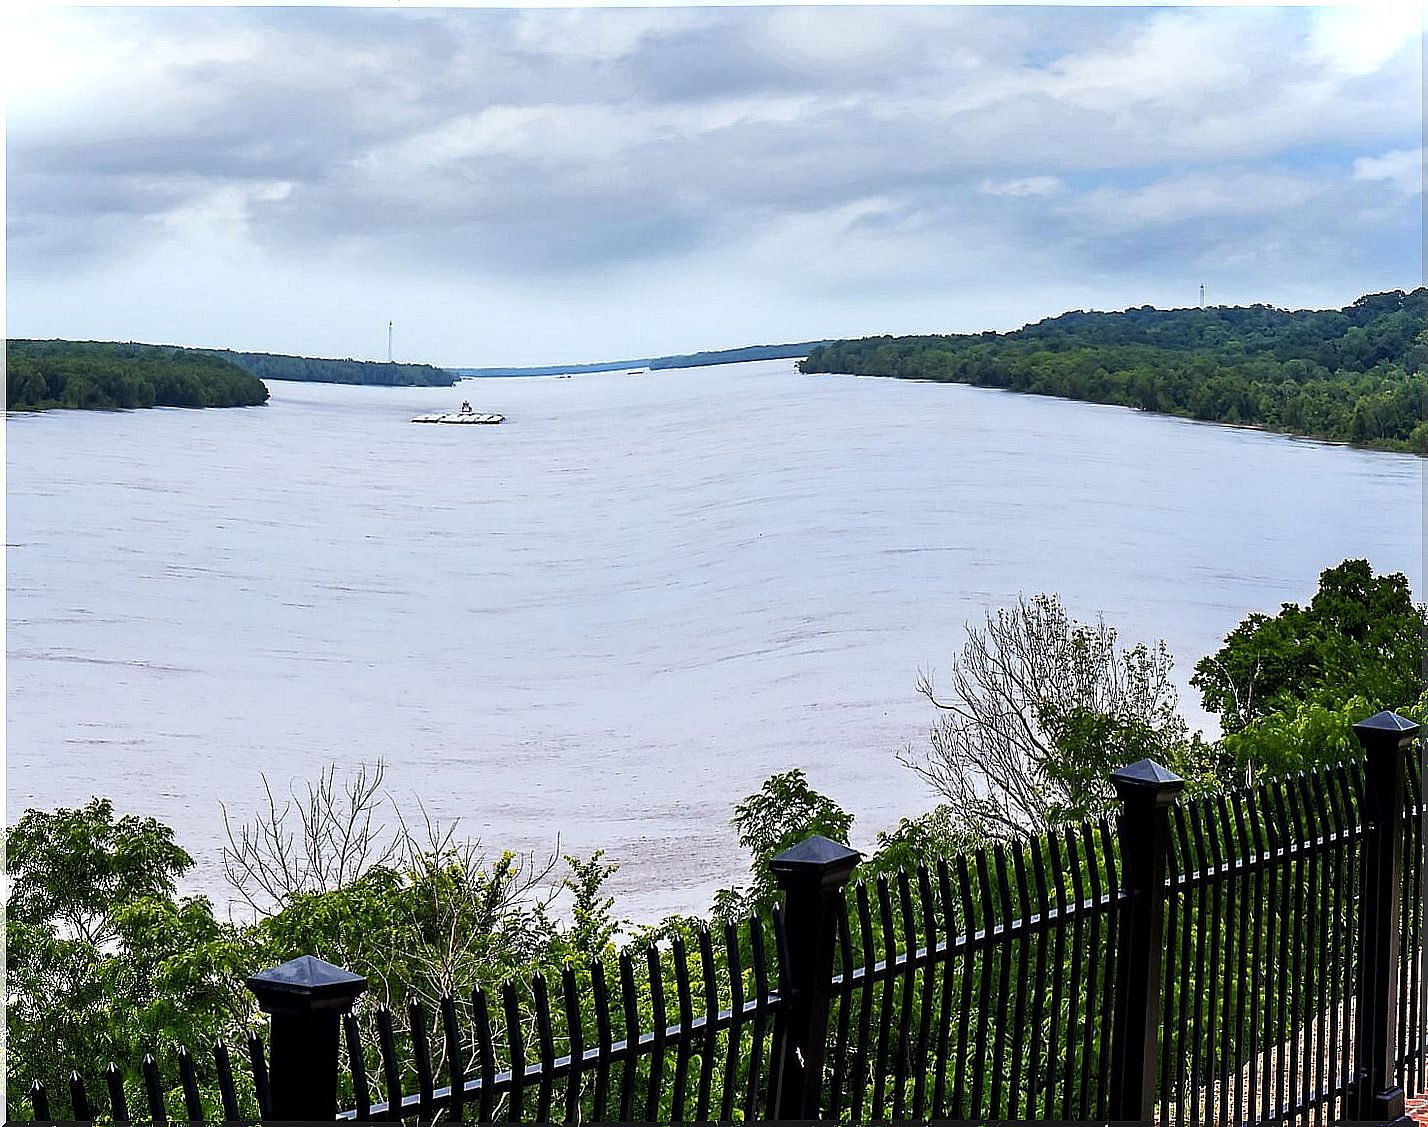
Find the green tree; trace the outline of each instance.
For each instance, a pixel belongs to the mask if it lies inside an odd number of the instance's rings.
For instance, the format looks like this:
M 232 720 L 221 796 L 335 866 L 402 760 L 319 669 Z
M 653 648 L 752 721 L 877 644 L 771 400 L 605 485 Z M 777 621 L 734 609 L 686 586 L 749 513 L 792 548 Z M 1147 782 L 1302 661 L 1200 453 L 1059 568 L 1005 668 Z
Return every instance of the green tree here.
M 119 935 L 118 913 L 139 900 L 173 901 L 177 879 L 193 865 L 193 859 L 173 841 L 173 830 L 154 819 L 128 815 L 115 819 L 111 801 L 97 798 L 81 809 L 30 810 L 6 833 L 7 863 L 11 886 L 7 904 L 7 922 L 47 928 L 102 949 Z
M 1120 647 L 1115 629 L 1100 621 L 1087 625 L 1072 620 L 1055 595 L 1041 594 L 986 616 L 984 628 L 967 628 L 967 640 L 951 668 L 949 693 L 939 694 L 929 673 L 922 676 L 918 688 L 940 712 L 925 749 L 907 748 L 899 758 L 925 778 L 950 807 L 953 822 L 974 839 L 1009 839 L 1101 813 L 1114 801 L 1109 775 L 1116 767 L 1150 756 L 1184 775 L 1195 789 L 1217 785 L 1219 769 L 1212 749 L 1191 735 L 1176 709 L 1178 696 L 1170 679 L 1172 661 L 1164 644 Z
M 172 1078 L 176 1044 L 207 1045 L 219 1036 L 240 1034 L 253 1015 L 252 999 L 242 987 L 243 975 L 253 969 L 258 946 L 235 926 L 217 921 L 206 898 L 177 898 L 176 883 L 192 865 L 192 858 L 174 843 L 171 829 L 154 820 L 130 815 L 116 818 L 108 800 L 96 799 L 83 808 L 27 812 L 5 835 L 11 887 L 7 903 L 7 1060 L 9 1113 L 15 1117 L 29 1083 L 38 1079 L 52 1092 L 63 1092 L 71 1069 L 78 1070 L 92 1091 L 99 1091 L 100 1070 L 112 1059 L 132 1083 L 145 1052 L 155 1053 Z
M 1414 604 L 1406 577 L 1398 573 L 1375 577 L 1367 560 L 1351 559 L 1321 573 L 1319 589 L 1306 607 L 1284 602 L 1278 615 L 1251 614 L 1226 637 L 1221 650 L 1198 663 L 1191 684 L 1201 692 L 1205 709 L 1219 715 L 1223 731 L 1230 736 L 1273 714 L 1296 713 L 1304 704 L 1336 712 L 1358 697 L 1366 712 L 1407 705 L 1417 700 L 1422 687 L 1424 608 Z
M 746 888 L 725 889 L 717 893 L 711 914 L 718 920 L 733 920 L 766 909 L 778 900 L 779 890 L 768 863 L 771 858 L 812 834 L 819 834 L 846 845 L 854 818 L 830 798 L 813 789 L 802 769 L 769 776 L 759 791 L 736 806 L 732 824 L 736 830 L 740 846 L 751 854 L 751 884 Z

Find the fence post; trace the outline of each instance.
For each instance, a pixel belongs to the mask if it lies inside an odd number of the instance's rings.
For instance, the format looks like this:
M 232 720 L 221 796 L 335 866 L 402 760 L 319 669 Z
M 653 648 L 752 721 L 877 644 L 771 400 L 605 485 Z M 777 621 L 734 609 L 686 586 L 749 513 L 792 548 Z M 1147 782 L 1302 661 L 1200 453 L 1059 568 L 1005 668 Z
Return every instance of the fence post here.
M 257 997 L 261 1010 L 271 1015 L 269 1054 L 270 1110 L 265 1119 L 282 1122 L 334 1120 L 337 1110 L 337 1082 L 340 1020 L 367 986 L 367 979 L 311 956 L 303 956 L 247 978 L 246 985 Z
M 1162 943 L 1166 873 L 1169 849 L 1168 807 L 1185 785 L 1182 779 L 1149 758 L 1113 771 L 1111 777 L 1121 804 L 1118 814 L 1118 835 L 1123 889 L 1130 895 L 1117 941 L 1115 1010 L 1113 1028 L 1108 1119 L 1152 1123 L 1157 1093 L 1157 1067 L 1161 1021 Z
M 820 835 L 814 835 L 770 859 L 770 867 L 785 895 L 783 911 L 786 944 L 781 953 L 780 981 L 789 994 L 779 1010 L 770 1078 L 768 1107 L 775 1120 L 810 1120 L 818 1117 L 829 1016 L 830 991 L 838 921 L 847 882 L 860 859 L 860 853 Z
M 1354 725 L 1354 732 L 1365 752 L 1365 786 L 1363 815 L 1366 831 L 1361 868 L 1359 971 L 1356 996 L 1355 1075 L 1346 1112 L 1351 1120 L 1409 1124 L 1405 1114 L 1405 1093 L 1397 1081 L 1396 1025 L 1403 867 L 1405 788 L 1403 756 L 1419 733 L 1419 725 L 1387 710 Z

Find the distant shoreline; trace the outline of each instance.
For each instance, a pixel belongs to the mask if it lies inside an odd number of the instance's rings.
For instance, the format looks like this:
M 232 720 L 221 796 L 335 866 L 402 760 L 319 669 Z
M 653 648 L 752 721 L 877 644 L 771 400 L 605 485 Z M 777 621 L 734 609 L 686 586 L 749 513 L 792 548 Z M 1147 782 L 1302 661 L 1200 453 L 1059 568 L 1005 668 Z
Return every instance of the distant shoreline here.
M 787 344 L 751 346 L 730 349 L 664 356 L 578 364 L 519 367 L 481 368 L 450 368 L 462 378 L 491 378 L 559 375 L 623 371 L 646 368 L 652 371 L 776 359 L 803 359 L 815 348 L 837 342 L 831 339 Z
M 1113 313 L 1073 311 L 1007 332 L 868 337 L 819 347 L 797 366 L 802 373 L 835 373 L 955 383 L 1139 409 L 1147 412 L 1373 449 L 1428 454 L 1428 424 L 1422 406 L 1428 394 L 1428 289 L 1420 289 L 1367 294 L 1340 310 L 1284 310 L 1264 305 L 1159 310 L 1146 306 Z

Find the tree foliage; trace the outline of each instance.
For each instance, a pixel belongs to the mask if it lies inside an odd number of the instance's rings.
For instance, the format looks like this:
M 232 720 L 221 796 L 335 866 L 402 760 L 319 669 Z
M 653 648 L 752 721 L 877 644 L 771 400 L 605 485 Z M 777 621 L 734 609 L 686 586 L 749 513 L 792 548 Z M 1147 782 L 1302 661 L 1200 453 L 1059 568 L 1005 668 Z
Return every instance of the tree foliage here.
M 1254 721 L 1307 704 L 1336 711 L 1357 696 L 1370 710 L 1411 705 L 1422 689 L 1424 608 L 1414 604 L 1407 579 L 1399 573 L 1375 577 L 1367 560 L 1353 558 L 1321 573 L 1318 590 L 1306 607 L 1284 602 L 1278 615 L 1250 614 L 1227 636 L 1220 651 L 1198 663 L 1191 684 L 1201 691 L 1204 708 L 1219 715 L 1225 733 L 1238 733 Z
M 1072 312 L 1007 333 L 869 338 L 817 347 L 801 365 L 803 372 L 834 372 L 956 382 L 1133 407 L 1195 419 L 1245 425 L 1380 448 L 1428 452 L 1428 426 L 1422 407 L 1428 390 L 1428 288 L 1366 295 L 1340 311 L 1287 311 L 1265 306 L 1159 310 L 1147 306 L 1118 313 Z
M 1425 607 L 1414 604 L 1406 578 L 1398 573 L 1375 577 L 1367 560 L 1351 559 L 1321 573 L 1318 590 L 1306 606 L 1284 602 L 1278 615 L 1249 614 L 1225 639 L 1220 650 L 1198 663 L 1191 684 L 1201 692 L 1204 707 L 1221 718 L 1223 755 L 1249 778 L 1265 773 L 1278 774 L 1356 754 L 1352 724 L 1381 709 L 1409 710 L 1418 703 L 1424 687 L 1422 673 Z
M 778 900 L 778 887 L 768 863 L 772 857 L 815 833 L 846 845 L 854 819 L 831 798 L 811 788 L 804 770 L 797 769 L 770 776 L 758 791 L 737 804 L 732 821 L 740 846 L 751 854 L 749 887 L 719 891 L 711 913 L 718 920 L 732 920 L 765 910 Z
M 7 408 L 11 410 L 36 410 L 53 408 L 122 409 L 161 406 L 194 407 L 254 406 L 267 402 L 269 392 L 260 380 L 227 360 L 195 350 L 132 343 L 12 340 L 6 343 Z
M 1039 594 L 987 615 L 983 628 L 968 627 L 965 644 L 952 666 L 945 695 L 935 688 L 931 674 L 923 674 L 918 688 L 940 712 L 926 748 L 908 748 L 901 757 L 949 804 L 952 820 L 974 839 L 1004 839 L 1046 829 L 1104 811 L 1114 797 L 1108 776 L 1114 768 L 1150 756 L 1197 782 L 1214 778 L 1211 750 L 1191 735 L 1176 711 L 1177 695 L 1170 677 L 1172 661 L 1163 643 L 1120 647 L 1115 629 L 1102 620 L 1090 625 L 1073 621 L 1055 595 Z
M 426 364 L 315 358 L 277 354 L 236 352 L 225 350 L 213 350 L 208 354 L 230 361 L 260 379 L 363 385 L 396 386 L 452 386 L 459 377 L 453 372 Z
M 108 800 L 97 799 L 81 810 L 29 811 L 6 835 L 11 881 L 8 905 L 7 1078 L 12 1118 L 32 1081 L 39 1080 L 52 1092 L 64 1092 L 70 1069 L 78 1069 L 93 1092 L 111 1059 L 133 1084 L 145 1053 L 155 1053 L 165 1076 L 177 1077 L 174 1054 L 179 1044 L 201 1049 L 220 1037 L 237 1044 L 260 1019 L 243 979 L 254 971 L 308 953 L 344 966 L 370 979 L 356 1016 L 370 1032 L 376 1006 L 391 1006 L 400 1023 L 408 998 L 432 1004 L 449 992 L 468 1010 L 473 991 L 599 953 L 619 928 L 601 886 L 615 868 L 599 858 L 566 857 L 569 872 L 557 878 L 554 859 L 544 864 L 507 852 L 491 857 L 447 827 L 423 818 L 415 829 L 381 790 L 381 773 L 362 770 L 340 782 L 333 770 L 280 805 L 270 792 L 267 813 L 231 829 L 225 868 L 254 918 L 247 922 L 221 921 L 206 898 L 177 896 L 177 884 L 194 864 L 161 822 L 129 815 L 116 817 Z M 561 896 L 573 901 L 573 919 L 563 922 L 552 906 Z M 216 1100 L 213 1076 L 200 1075 L 207 1097 Z
M 176 884 L 194 864 L 190 856 L 174 843 L 172 830 L 155 820 L 128 815 L 116 818 L 109 800 L 97 799 L 82 808 L 27 812 L 5 835 L 11 887 L 7 903 L 7 1059 L 11 1113 L 31 1080 L 41 1080 L 53 1091 L 63 1091 L 70 1068 L 81 1067 L 97 1080 L 97 1068 L 110 1059 L 137 1067 L 144 1053 L 154 1052 L 170 1066 L 176 1044 L 206 1045 L 222 1032 L 239 1035 L 253 1017 L 253 1000 L 241 983 L 261 956 L 255 937 L 217 919 L 207 898 L 176 896 Z

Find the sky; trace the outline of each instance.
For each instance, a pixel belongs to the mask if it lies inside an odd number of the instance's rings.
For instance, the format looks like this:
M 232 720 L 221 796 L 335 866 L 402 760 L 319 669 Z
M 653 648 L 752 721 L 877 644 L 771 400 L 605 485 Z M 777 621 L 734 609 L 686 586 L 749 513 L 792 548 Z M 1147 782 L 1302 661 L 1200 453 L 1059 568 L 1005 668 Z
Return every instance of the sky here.
M 574 363 L 758 344 L 899 333 L 1003 330 L 1068 310 L 1191 305 L 1265 303 L 1296 308 L 1342 306 L 1363 293 L 1416 287 L 1423 277 L 1423 40 L 1420 8 L 959 6 L 634 7 L 628 8 L 30 7 L 10 16 L 6 29 L 6 335 L 120 340 L 385 360 L 390 320 L 395 359 L 467 367 Z

